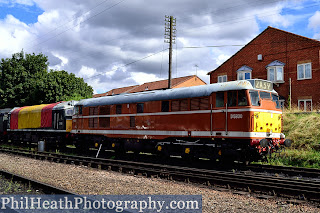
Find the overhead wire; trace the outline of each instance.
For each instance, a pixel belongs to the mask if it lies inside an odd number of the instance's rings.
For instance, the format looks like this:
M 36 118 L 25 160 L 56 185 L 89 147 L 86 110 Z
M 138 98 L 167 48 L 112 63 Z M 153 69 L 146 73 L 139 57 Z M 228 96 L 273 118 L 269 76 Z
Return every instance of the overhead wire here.
M 54 36 L 53 36 L 42 42 L 37 43 L 34 47 L 38 46 L 48 41 L 61 35 L 75 27 L 76 27 L 83 23 L 88 21 L 97 16 L 103 13 L 108 10 L 109 10 L 127 0 L 122 0 L 114 4 L 109 7 L 106 8 L 100 12 L 96 14 L 95 14 L 73 26 L 65 30 Z
M 80 17 L 86 14 L 103 4 L 108 1 L 110 0 L 104 0 L 98 4 L 85 12 L 78 15 L 76 16 L 78 17 L 76 17 L 71 20 L 60 25 L 49 31 L 38 37 L 37 36 L 37 41 L 40 38 L 44 37 L 49 34 L 64 26 L 65 26 L 70 23 L 74 21 Z M 34 40 L 30 41 L 32 42 L 36 40 L 35 38 Z
M 120 68 L 126 67 L 132 64 L 136 63 L 145 59 L 151 57 L 160 53 L 168 49 L 167 47 L 166 49 L 150 54 L 149 55 L 134 61 L 132 61 L 128 63 L 121 66 L 119 66 L 116 68 L 112 70 L 109 71 L 115 71 Z M 98 76 L 100 76 L 104 74 L 105 72 L 101 73 L 100 73 L 96 75 L 86 78 L 83 79 L 86 80 L 94 78 Z

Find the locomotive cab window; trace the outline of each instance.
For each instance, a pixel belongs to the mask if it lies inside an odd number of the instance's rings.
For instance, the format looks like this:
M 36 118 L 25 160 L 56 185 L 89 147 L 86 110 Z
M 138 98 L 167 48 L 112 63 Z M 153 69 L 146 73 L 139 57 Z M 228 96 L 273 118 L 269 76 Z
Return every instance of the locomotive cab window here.
M 237 91 L 228 91 L 228 107 L 231 107 L 236 106 L 237 102 Z
M 259 96 L 259 92 L 257 91 L 252 90 L 250 91 L 249 92 L 252 106 L 260 106 Z
M 73 109 L 75 109 L 75 115 L 82 115 L 82 106 L 77 106 Z
M 238 91 L 238 106 L 247 106 L 248 104 L 247 99 L 246 92 L 245 90 L 242 90 Z
M 224 107 L 224 92 L 219 92 L 217 93 L 216 94 L 216 107 Z

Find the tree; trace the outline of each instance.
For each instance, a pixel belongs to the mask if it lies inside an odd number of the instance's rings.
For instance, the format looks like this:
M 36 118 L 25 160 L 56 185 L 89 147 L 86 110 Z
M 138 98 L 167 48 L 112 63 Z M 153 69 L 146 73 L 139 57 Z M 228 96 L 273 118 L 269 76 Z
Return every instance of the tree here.
M 87 98 L 92 96 L 93 91 L 92 87 L 85 83 L 83 79 L 76 76 L 65 71 L 54 71 L 52 70 L 48 71 L 48 57 L 41 53 L 37 55 L 33 54 L 26 54 L 22 51 L 19 53 L 12 54 L 12 58 L 1 59 L 0 68 L 0 75 L 1 79 L 0 84 L 0 108 L 30 105 L 35 105 L 45 103 L 52 103 L 64 100 L 67 100 L 73 97 Z

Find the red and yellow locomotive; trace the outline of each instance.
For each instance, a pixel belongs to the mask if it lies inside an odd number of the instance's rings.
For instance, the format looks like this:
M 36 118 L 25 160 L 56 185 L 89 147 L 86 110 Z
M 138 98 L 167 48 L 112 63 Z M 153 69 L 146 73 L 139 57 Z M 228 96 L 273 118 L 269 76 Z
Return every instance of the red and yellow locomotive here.
M 191 87 L 126 94 L 81 100 L 75 107 L 75 114 L 72 120 L 72 131 L 78 148 L 84 149 L 101 146 L 106 149 L 110 149 L 119 152 L 131 151 L 138 152 L 147 152 L 168 155 L 176 155 L 198 157 L 213 159 L 222 159 L 246 161 L 256 160 L 277 149 L 282 145 L 290 146 L 291 140 L 285 140 L 282 132 L 282 111 L 280 107 L 279 98 L 270 81 L 254 79 Z

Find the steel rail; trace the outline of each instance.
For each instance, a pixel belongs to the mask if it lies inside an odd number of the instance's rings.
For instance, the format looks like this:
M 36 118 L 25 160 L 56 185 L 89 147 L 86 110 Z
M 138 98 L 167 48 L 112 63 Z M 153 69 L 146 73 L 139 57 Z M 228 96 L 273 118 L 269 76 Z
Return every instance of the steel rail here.
M 41 190 L 44 194 L 48 194 L 48 195 L 52 194 L 71 195 L 76 195 L 76 194 L 58 187 L 53 186 L 36 180 L 21 176 L 17 174 L 12 173 L 1 169 L 0 171 L 0 175 L 6 178 L 7 179 L 18 182 L 27 183 L 33 188 L 37 189 L 41 189 Z
M 183 167 L 157 164 L 140 162 L 136 162 L 120 160 L 84 157 L 60 154 L 46 153 L 38 153 L 25 150 L 21 151 L 6 149 L 0 149 L 0 151 L 32 157 L 38 159 L 44 159 L 58 162 L 82 165 L 86 165 L 89 167 L 95 167 L 95 168 L 126 172 L 134 174 L 144 174 L 147 176 L 158 176 L 178 180 L 183 180 L 189 182 L 205 183 L 209 185 L 215 184 L 224 185 L 235 188 L 248 189 L 248 191 L 257 191 L 272 192 L 275 194 L 288 195 L 292 195 L 313 200 L 320 201 L 320 182 L 310 180 L 294 179 L 271 176 L 269 176 L 262 174 L 252 174 L 238 173 L 230 171 L 223 171 Z

